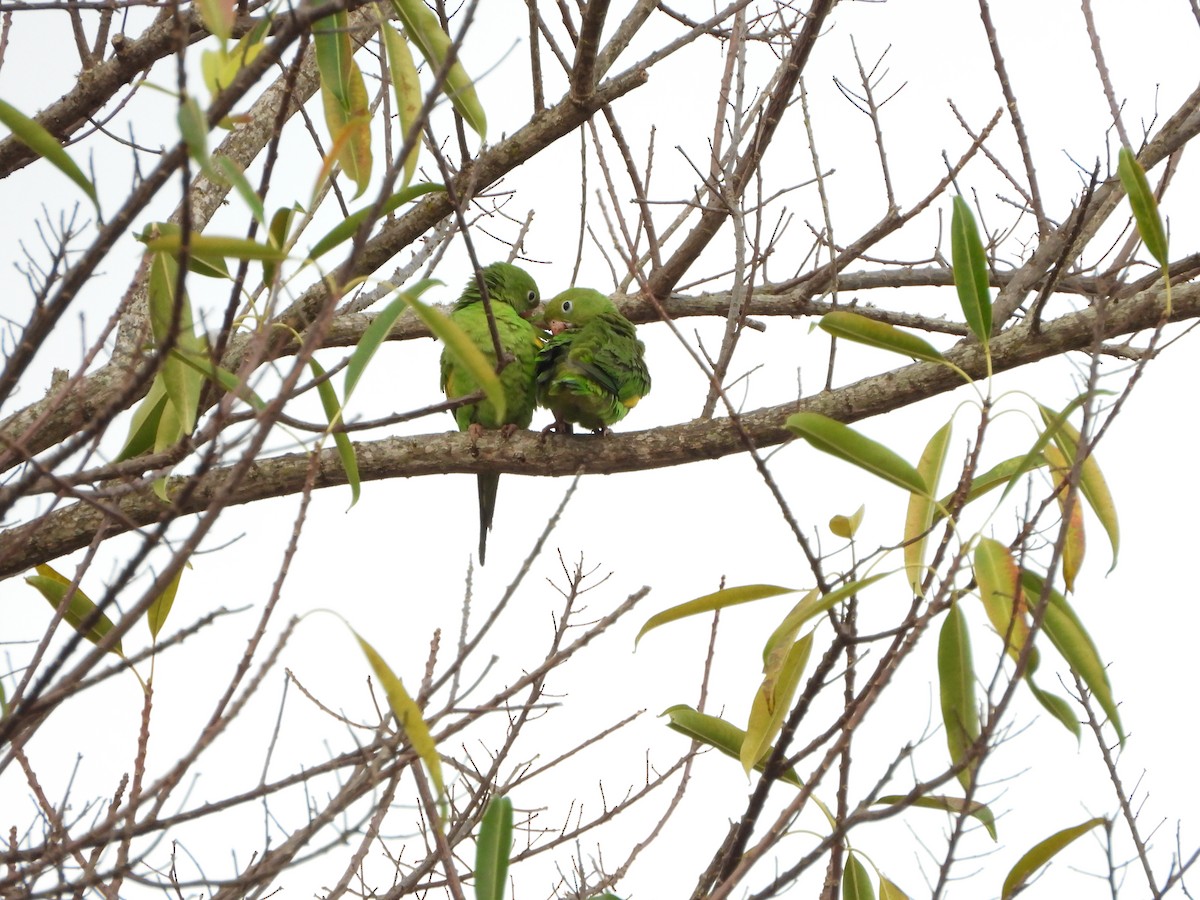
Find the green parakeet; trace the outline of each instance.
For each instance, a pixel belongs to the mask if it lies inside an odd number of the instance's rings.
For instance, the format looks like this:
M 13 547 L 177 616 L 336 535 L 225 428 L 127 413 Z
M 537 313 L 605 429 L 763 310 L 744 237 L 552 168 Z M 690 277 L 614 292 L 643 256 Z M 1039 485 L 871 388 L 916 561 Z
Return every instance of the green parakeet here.
M 482 273 L 503 354 L 512 358 L 499 374 L 507 407 L 502 418 L 492 402 L 486 399 L 456 408 L 454 415 L 459 429 L 478 437 L 484 429 L 502 429 L 506 437 L 517 429 L 529 427 L 536 402 L 534 383 L 534 363 L 543 335 L 528 319 L 540 298 L 535 280 L 524 270 L 510 263 L 498 262 L 485 267 Z M 492 365 L 496 363 L 495 347 L 477 280 L 472 277 L 451 310 L 450 318 L 473 342 Z M 492 525 L 499 474 L 482 473 L 477 476 L 479 511 L 479 563 L 485 564 L 487 534 Z M 444 349 L 441 358 L 441 388 L 451 400 L 480 390 L 474 376 Z
M 599 292 L 588 288 L 570 288 L 547 303 L 544 318 L 553 335 L 538 353 L 536 364 L 537 403 L 553 411 L 555 422 L 545 430 L 571 434 L 573 422 L 598 433 L 607 433 L 609 426 L 622 419 L 650 390 L 651 381 L 644 359 L 644 344 L 637 339 L 634 325 L 620 313 L 610 299 Z

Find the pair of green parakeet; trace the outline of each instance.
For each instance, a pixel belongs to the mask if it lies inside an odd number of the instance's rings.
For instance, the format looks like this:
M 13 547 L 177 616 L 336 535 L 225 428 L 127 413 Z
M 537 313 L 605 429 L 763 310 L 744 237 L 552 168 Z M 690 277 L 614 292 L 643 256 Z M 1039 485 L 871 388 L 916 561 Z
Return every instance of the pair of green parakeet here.
M 548 407 L 555 419 L 545 430 L 571 434 L 573 422 L 602 434 L 650 391 L 651 381 L 644 360 L 644 345 L 637 339 L 634 325 L 600 292 L 586 288 L 570 288 L 550 300 L 540 320 L 550 332 L 550 337 L 531 320 L 541 298 L 535 281 L 523 268 L 499 261 L 484 268 L 482 272 L 501 351 L 510 360 L 498 373 L 507 404 L 503 417 L 487 399 L 457 408 L 454 413 L 459 430 L 478 436 L 485 429 L 501 429 L 506 435 L 530 425 L 536 405 Z M 449 316 L 492 365 L 496 365 L 496 349 L 477 279 L 470 279 Z M 441 388 L 451 400 L 479 392 L 478 382 L 452 354 L 443 349 L 441 360 Z M 477 475 L 480 525 L 478 553 L 481 566 L 485 562 L 487 534 L 492 525 L 499 474 L 483 473 Z

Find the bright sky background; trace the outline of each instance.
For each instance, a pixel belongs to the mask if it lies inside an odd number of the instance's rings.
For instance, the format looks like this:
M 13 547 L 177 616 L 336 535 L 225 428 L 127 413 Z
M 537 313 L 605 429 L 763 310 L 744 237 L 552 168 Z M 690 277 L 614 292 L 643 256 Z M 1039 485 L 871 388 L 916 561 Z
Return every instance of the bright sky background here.
M 542 659 L 565 582 L 555 554 L 612 576 L 589 594 L 585 620 L 601 616 L 645 584 L 653 590 L 638 610 L 549 682 L 547 692 L 562 701 L 531 728 L 516 757 L 546 760 L 584 736 L 642 709 L 645 713 L 619 737 L 577 758 L 552 785 L 548 779 L 512 796 L 517 808 L 539 807 L 538 826 L 556 829 L 568 814 L 568 799 L 588 814 L 643 781 L 646 761 L 668 766 L 687 745 L 654 716 L 673 703 L 695 704 L 709 622 L 680 623 L 647 637 L 635 654 L 632 638 L 648 614 L 728 584 L 767 582 L 808 589 L 808 568 L 748 458 L 619 476 L 588 476 L 488 645 L 499 658 L 475 699 L 483 699 Z M 1177 834 L 1186 853 L 1196 845 L 1199 806 L 1189 712 L 1194 681 L 1195 584 L 1186 576 L 1194 552 L 1197 483 L 1190 449 L 1196 438 L 1195 414 L 1183 397 L 1193 382 L 1195 339 L 1187 336 L 1152 365 L 1097 454 L 1122 515 L 1121 564 L 1106 576 L 1111 559 L 1096 520 L 1088 519 L 1089 557 L 1074 602 L 1109 666 L 1129 737 L 1120 767 L 1128 789 L 1136 785 L 1143 834 L 1163 822 L 1152 843 L 1161 874 Z M 836 237 L 854 238 L 884 213 L 874 138 L 868 120 L 841 98 L 831 78 L 857 84 L 852 36 L 866 65 L 890 47 L 882 95 L 905 85 L 882 117 L 899 204 L 920 199 L 969 144 L 944 101 L 953 102 L 979 128 L 1001 102 L 975 4 L 841 3 L 806 78 L 822 163 L 835 170 L 829 184 Z M 475 485 L 469 476 L 444 476 L 364 484 L 362 501 L 348 513 L 349 489 L 323 490 L 313 498 L 302 544 L 291 570 L 273 633 L 292 615 L 334 608 L 373 642 L 400 675 L 414 686 L 422 673 L 433 628 L 456 636 L 468 564 L 476 539 Z M 275 574 L 299 502 L 292 497 L 228 511 L 187 574 L 173 616 L 177 625 L 218 606 L 250 608 L 208 630 L 158 663 L 151 769 L 167 767 L 188 746 L 238 659 Z M 1116 162 L 1108 119 L 1076 3 L 997 2 L 992 11 L 1034 153 L 1049 216 L 1060 222 L 1078 193 L 1077 163 Z M 979 878 L 951 888 L 951 897 L 997 896 L 1002 876 L 1026 848 L 1054 831 L 1116 808 L 1094 745 L 1081 748 L 1025 694 L 1016 705 L 1013 736 L 985 769 L 985 796 L 999 816 L 1001 844 L 993 845 L 981 831 L 963 845 L 958 873 Z M 371 721 L 366 667 L 347 633 L 328 615 L 307 618 L 248 716 L 201 760 L 191 802 L 256 784 L 287 668 L 311 693 L 356 721 Z M 1199 29 L 1186 2 L 1095 5 L 1107 59 L 1132 137 L 1158 112 L 1160 123 L 1194 87 Z M 632 147 L 644 158 L 648 127 L 656 127 L 653 198 L 678 201 L 696 176 L 683 157 L 705 161 L 722 58 L 716 41 L 700 42 L 653 71 L 649 84 L 615 106 Z M 30 748 L 50 796 L 62 795 L 77 753 L 86 751 L 73 790 L 79 801 L 110 792 L 134 753 L 141 700 L 132 678 L 114 682 L 43 729 Z M 623 898 L 684 897 L 752 788 L 734 761 L 710 753 L 698 762 L 691 791 L 670 829 L 616 890 Z M 862 553 L 898 540 L 906 496 L 802 444 L 780 449 L 770 465 L 799 521 L 827 550 L 839 546 L 825 526 L 830 516 L 868 506 L 860 538 Z M 503 181 L 514 193 L 508 212 L 537 211 L 525 245 L 545 298 L 568 286 L 580 214 L 579 143 L 573 135 Z M 945 757 L 932 650 L 936 631 L 872 712 L 854 754 L 859 788 L 869 785 L 903 743 L 929 733 L 920 775 Z M 747 411 L 795 397 L 797 370 L 806 396 L 823 384 L 828 343 L 809 321 L 768 320 L 766 333 L 749 332 L 734 363 L 735 374 L 761 366 L 733 393 Z M 524 4 L 481 4 L 479 24 L 463 50 L 471 72 L 494 68 L 479 86 L 494 141 L 527 121 Z M 488 566 L 474 572 L 472 623 L 487 615 L 561 499 L 568 481 L 507 476 L 501 482 Z M 757 685 L 761 643 L 794 601 L 782 598 L 724 614 L 708 708 L 742 724 Z M 436 402 L 438 346 L 431 340 L 389 345 L 378 356 L 350 406 L 350 417 L 371 417 Z M 44 58 L 64 16 L 18 17 L 0 78 L 0 96 L 31 113 L 74 83 L 69 56 L 59 68 Z M 626 432 L 689 421 L 701 408 L 704 380 L 662 325 L 639 329 L 647 344 L 654 392 L 616 430 Z M 932 876 L 945 819 L 915 810 L 887 823 L 854 831 L 851 841 L 913 897 L 927 893 L 921 867 Z M 955 453 L 974 437 L 975 420 L 970 391 L 940 397 L 857 427 L 915 461 L 932 431 L 956 415 Z M 43 203 L 54 214 L 77 199 L 58 174 L 46 170 L 32 193 L 24 172 L 0 185 L 0 263 L 20 260 L 17 242 L 37 243 L 32 223 Z M 290 690 L 270 774 L 291 772 L 301 759 L 313 765 L 356 740 Z M 994 393 L 1029 391 L 1040 401 L 1059 407 L 1077 392 L 1087 361 L 1079 356 L 996 378 Z M 1103 872 L 1103 850 L 1091 838 L 1080 841 L 1027 896 L 1102 896 L 1107 887 L 1072 870 Z M 821 218 L 815 188 L 803 187 L 786 197 L 795 219 L 767 274 L 776 280 L 791 276 Z M 769 153 L 766 178 L 775 188 L 808 180 L 811 166 L 799 108 L 793 109 Z M 1169 217 L 1175 257 L 1197 245 L 1196 176 L 1186 157 L 1163 212 Z M 4 641 L 36 638 L 47 609 L 18 578 L 0 588 Z M 1020 451 L 1034 436 L 1031 397 L 1013 393 L 1001 405 L 1017 414 L 1001 418 L 984 466 Z M 79 328 L 75 316 L 62 323 L 16 402 L 41 395 L 52 369 L 79 359 Z M 948 197 L 884 247 L 895 259 L 925 259 L 938 247 L 939 216 L 949 217 Z M 78 309 L 89 335 L 125 289 L 132 268 L 115 257 Z M 278 174 L 268 209 L 305 197 L 317 164 L 311 145 Z M 1011 218 L 992 168 L 979 159 L 958 180 L 964 190 L 977 190 L 991 225 Z M 187 835 L 199 857 L 208 841 L 235 847 L 237 830 L 258 836 L 265 827 L 261 807 Z M 859 295 L 860 302 L 957 315 L 951 290 Z M 129 182 L 127 150 L 100 157 L 95 168 L 110 209 Z M 907 602 L 896 579 L 866 592 L 863 615 L 892 621 Z M 11 770 L 0 784 L 4 828 L 33 817 L 27 792 Z M 884 354 L 841 348 L 838 383 L 895 366 Z M 516 899 L 551 896 L 554 874 L 546 862 L 516 870 Z M 447 284 L 426 297 L 451 302 L 469 274 L 456 250 L 436 272 Z M 132 539 L 115 538 L 83 585 L 98 594 L 101 578 L 115 572 Z M 157 100 L 161 122 L 137 121 L 139 141 L 170 139 L 172 100 Z M 318 893 L 326 863 L 284 879 L 286 897 Z M 589 241 L 579 283 L 611 290 L 609 273 Z M 973 633 L 981 673 L 997 642 L 972 609 Z M 681 328 L 716 349 L 724 323 L 690 319 Z M 615 861 L 645 827 L 605 837 L 604 858 Z M 1014 173 L 1022 169 L 1009 129 L 992 141 Z M 1003 509 L 987 528 L 1009 541 L 1019 509 Z M 720 272 L 729 242 L 719 240 L 696 273 Z M 425 433 L 453 427 L 449 415 L 412 423 L 402 433 Z M 24 282 L 9 268 L 8 303 L 24 311 Z M 594 192 L 602 184 L 589 168 L 589 220 L 602 235 Z M 498 259 L 508 249 L 476 232 L 481 258 Z M 304 810 L 271 809 L 282 822 L 299 822 Z M 223 851 L 207 855 L 208 875 L 229 859 Z M 1118 377 L 1128 364 L 1106 358 L 1101 369 Z M 1129 897 L 1144 894 L 1138 872 L 1130 871 Z M 755 60 L 752 77 L 764 77 L 772 60 Z M 466 749 L 482 757 L 479 729 Z M 894 792 L 904 792 L 909 773 L 898 773 Z M 821 829 L 815 809 L 801 827 Z M 274 450 L 296 450 L 281 433 Z

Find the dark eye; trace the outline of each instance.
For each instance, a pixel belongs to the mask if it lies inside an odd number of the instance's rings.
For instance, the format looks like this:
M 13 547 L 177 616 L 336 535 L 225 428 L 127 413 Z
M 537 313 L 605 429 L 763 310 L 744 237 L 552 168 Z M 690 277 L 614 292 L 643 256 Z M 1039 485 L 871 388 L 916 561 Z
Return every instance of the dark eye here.
M 527 294 L 527 299 L 530 304 L 536 304 L 537 300 L 537 294 L 535 290 L 529 290 Z
M 573 307 L 573 303 L 568 300 L 562 302 L 561 307 L 563 313 L 569 314 Z

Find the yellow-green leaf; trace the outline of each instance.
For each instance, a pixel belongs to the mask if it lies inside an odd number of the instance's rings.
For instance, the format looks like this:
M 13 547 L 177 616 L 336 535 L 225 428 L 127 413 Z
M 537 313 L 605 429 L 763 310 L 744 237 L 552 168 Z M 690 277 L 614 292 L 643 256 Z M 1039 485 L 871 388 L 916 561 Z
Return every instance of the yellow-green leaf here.
M 910 900 L 909 896 L 895 884 L 881 874 L 880 876 L 880 887 L 879 896 L 880 900 Z
M 694 740 L 714 748 L 735 759 L 740 759 L 740 753 L 745 734 L 743 730 L 721 718 L 699 712 L 683 703 L 669 708 L 661 714 L 668 717 L 668 727 Z M 802 783 L 794 769 L 790 768 L 780 775 L 780 780 L 802 788 Z M 766 762 L 774 748 L 769 747 L 753 767 L 761 773 L 765 768 Z
M 418 298 L 430 287 L 441 283 L 432 279 L 424 279 L 409 289 L 402 291 L 379 313 L 365 330 L 348 361 L 344 383 L 344 396 L 347 403 L 371 358 L 382 344 L 395 321 L 406 306 L 410 307 L 431 332 L 446 345 L 447 349 L 469 368 L 488 397 L 499 410 L 504 411 L 503 390 L 493 369 L 475 345 L 448 317 L 420 302 Z
M 92 201 L 99 215 L 99 204 L 94 186 L 63 148 L 59 141 L 41 125 L 4 101 L 0 99 L 0 123 L 9 128 L 13 135 L 39 156 L 47 160 L 80 187 Z
M 178 223 L 164 222 L 148 225 L 138 237 L 149 248 L 152 241 L 160 252 L 167 252 L 177 265 L 182 243 L 182 229 Z M 202 276 L 229 279 L 230 275 L 222 253 L 204 249 L 203 242 L 189 241 L 188 270 Z
M 1023 474 L 1027 471 L 1048 465 L 1039 452 L 1036 457 L 1031 457 L 1027 454 L 1009 459 L 999 463 L 984 473 L 974 477 L 968 489 L 963 503 L 963 507 L 1002 485 L 1011 486 Z M 933 519 L 935 523 L 941 520 L 953 499 L 953 493 L 943 497 L 936 505 Z
M 1128 197 L 1136 226 L 1146 248 L 1160 265 L 1166 269 L 1169 263 L 1167 237 L 1159 211 L 1157 201 L 1139 162 L 1129 148 L 1121 147 L 1118 158 L 1118 175 Z
M 348 435 L 337 427 L 342 421 L 342 406 L 329 379 L 324 377 L 326 373 L 315 359 L 310 359 L 310 367 L 318 381 L 317 388 L 319 397 L 329 425 L 328 433 L 332 434 L 336 448 L 352 492 L 351 508 L 357 503 L 360 495 L 360 480 L 355 448 Z
M 1025 680 L 1027 686 L 1035 698 L 1049 713 L 1075 736 L 1077 741 L 1081 740 L 1082 735 L 1080 722 L 1073 708 L 1066 700 L 1040 688 L 1035 683 L 1031 673 L 1027 672 Z
M 223 40 L 227 40 L 231 35 L 232 29 L 236 16 L 233 0 L 196 0 L 203 24 L 210 32 Z
M 857 511 L 850 516 L 836 515 L 830 519 L 829 526 L 832 533 L 836 536 L 848 539 L 852 539 L 863 519 L 866 505 L 860 505 Z
M 475 879 L 475 900 L 503 900 L 506 890 L 507 875 L 512 845 L 513 808 L 511 800 L 506 797 L 494 797 L 489 803 L 481 820 L 476 848 Z
M 807 622 L 816 616 L 828 611 L 838 604 L 890 574 L 885 572 L 876 574 L 849 584 L 823 595 L 819 595 L 817 591 L 811 591 L 794 606 L 768 641 L 768 648 L 779 647 L 783 635 L 794 634 Z
M 169 402 L 161 373 L 153 378 L 147 395 L 134 411 L 125 445 L 116 458 L 118 462 L 136 457 L 152 449 L 156 439 L 163 410 Z
M 974 571 L 981 598 L 990 621 L 996 631 L 1006 643 L 1006 650 L 1013 659 L 1017 659 L 1029 635 L 1029 626 L 1026 616 L 1026 603 L 1020 585 L 1019 570 L 1008 548 L 991 538 L 982 538 L 976 548 L 974 555 Z
M 351 214 L 314 244 L 308 256 L 308 260 L 315 260 L 330 250 L 351 238 L 366 219 L 374 213 L 374 204 Z M 394 194 L 385 201 L 375 215 L 382 217 L 392 212 L 400 206 L 425 194 L 437 191 L 444 191 L 444 186 L 440 184 L 421 184 L 408 187 Z
M 153 602 L 147 611 L 147 622 L 152 638 L 156 639 L 172 608 L 183 572 L 184 566 L 180 566 L 177 572 L 162 592 Z M 190 563 L 186 565 L 190 567 Z
M 435 787 L 440 801 L 444 796 L 445 790 L 439 754 L 431 734 L 419 707 L 406 691 L 401 681 L 369 642 L 362 638 L 355 630 L 354 634 L 376 677 L 384 689 L 390 709 L 409 743 L 421 759 Z
M 913 492 L 910 496 L 904 528 L 904 559 L 907 578 L 914 592 L 919 594 L 924 576 L 924 552 L 937 507 L 930 495 Z M 952 431 L 952 420 L 936 432 L 928 442 L 916 467 L 917 472 L 932 492 L 940 480 Z
M 1094 453 L 1090 452 L 1080 464 L 1079 487 L 1086 501 L 1099 520 L 1109 539 L 1112 551 L 1112 564 L 1109 571 L 1116 566 L 1120 543 L 1119 527 L 1115 504 Z M 1063 421 L 1054 434 L 1054 443 L 1072 465 L 1077 461 L 1080 433 L 1069 422 Z M 1057 414 L 1043 405 L 1040 409 L 1043 419 L 1048 423 L 1057 419 Z
M 927 795 L 912 799 L 902 795 L 888 795 L 875 801 L 875 805 L 894 805 L 902 803 L 916 807 L 938 810 L 957 815 L 965 813 L 974 817 L 982 823 L 993 840 L 997 840 L 997 835 L 994 816 L 986 805 L 975 801 L 968 802 L 961 798 L 933 795 Z
M 351 59 L 348 80 L 348 100 L 337 97 L 322 81 L 322 92 L 326 121 L 332 142 L 330 157 L 338 162 L 346 174 L 356 185 L 355 197 L 361 196 L 369 184 L 372 162 L 369 98 L 366 91 L 364 79 L 358 66 Z
M 1072 607 L 1063 595 L 1046 585 L 1043 578 L 1025 569 L 1021 574 L 1022 584 L 1029 597 L 1039 598 L 1048 590 L 1049 601 L 1043 621 L 1043 629 L 1048 638 L 1073 671 L 1077 673 L 1109 718 L 1122 744 L 1125 737 L 1106 668 L 1093 641 Z
M 786 420 L 785 427 L 794 434 L 806 440 L 818 449 L 851 463 L 881 478 L 908 490 L 927 495 L 929 491 L 922 477 L 909 463 L 885 446 L 833 419 L 817 413 L 804 412 L 794 414 Z
M 244 260 L 268 260 L 279 263 L 286 257 L 281 249 L 267 244 L 263 244 L 247 238 L 191 233 L 189 240 L 189 256 L 228 257 Z M 157 236 L 145 241 L 147 249 L 153 252 L 170 254 L 173 258 L 177 258 L 182 246 L 182 234 L 177 232 L 164 231 Z
M 267 404 L 240 379 L 230 371 L 214 364 L 205 347 L 205 351 L 172 349 L 171 356 L 186 365 L 223 390 L 234 395 L 256 409 L 263 410 Z
M 113 629 L 113 622 L 102 612 L 85 632 L 82 624 L 98 612 L 96 605 L 78 586 L 71 594 L 62 617 L 72 628 L 94 644 L 98 643 Z M 26 583 L 38 590 L 56 611 L 61 607 L 72 582 L 46 563 L 36 567 L 36 575 L 26 577 Z M 117 641 L 110 651 L 122 656 L 121 642 Z
M 1001 896 L 1003 900 L 1013 897 L 1026 883 L 1033 874 L 1073 841 L 1090 831 L 1098 825 L 1107 825 L 1107 819 L 1103 817 L 1096 817 L 1078 825 L 1060 831 L 1040 842 L 1025 853 L 1009 872 L 1004 881 Z
M 957 194 L 953 200 L 951 235 L 953 273 L 957 291 L 966 322 L 981 343 L 987 346 L 992 326 L 992 312 L 987 262 L 987 258 L 973 214 L 962 196 Z
M 739 756 L 746 774 L 770 747 L 781 729 L 811 652 L 814 635 L 810 632 L 784 652 L 772 653 L 764 669 L 764 678 L 754 698 Z
M 758 584 L 727 588 L 695 599 L 664 610 L 650 617 L 642 627 L 635 639 L 635 646 L 646 633 L 664 624 L 691 616 L 711 612 L 732 606 L 789 593 L 794 593 L 795 589 L 771 585 Z
M 925 340 L 911 333 L 902 331 L 891 325 L 847 310 L 835 310 L 823 316 L 818 325 L 832 335 L 918 359 L 934 362 L 944 362 L 943 355 Z
M 975 693 L 975 677 L 970 640 L 965 616 L 956 602 L 950 609 L 940 631 L 938 649 L 938 663 L 940 702 L 949 753 L 952 763 L 959 764 L 968 758 L 969 751 L 980 733 L 978 706 Z M 968 791 L 978 762 L 976 761 L 958 772 L 958 780 Z
M 875 892 L 867 869 L 854 853 L 848 853 L 845 864 L 842 877 L 841 894 L 842 900 L 875 900 Z
M 205 50 L 201 55 L 201 69 L 203 78 L 210 95 L 214 97 L 231 84 L 240 70 L 253 61 L 265 46 L 265 39 L 271 23 L 271 16 L 263 16 L 250 31 L 239 40 L 231 50 L 221 45 L 215 49 Z
M 1070 517 L 1067 516 L 1066 503 L 1066 486 L 1056 494 L 1058 503 L 1063 516 L 1062 533 L 1063 547 L 1061 558 L 1064 579 L 1068 593 L 1074 591 L 1075 580 L 1083 561 L 1086 547 L 1082 511 L 1082 503 L 1077 496 L 1071 506 Z M 1070 473 L 1071 464 L 1057 447 L 1046 447 L 1043 452 L 1059 483 L 1065 483 Z
M 176 262 L 169 253 L 160 251 L 153 253 L 148 286 L 151 326 L 158 347 L 176 346 L 186 351 L 198 351 L 202 346 L 201 340 L 194 335 L 190 305 L 186 295 L 180 297 L 177 305 L 175 292 L 178 269 Z M 190 434 L 195 426 L 203 377 L 177 358 L 169 355 L 161 361 L 160 373 L 171 405 L 177 414 L 179 426 L 185 434 Z M 156 441 L 156 450 L 162 448 Z
M 407 43 L 394 28 L 385 21 L 380 25 L 387 57 L 388 69 L 396 101 L 402 139 L 407 138 L 413 125 L 417 120 L 423 105 L 423 98 L 416 67 Z M 416 171 L 421 143 L 421 135 L 419 131 L 412 136 L 412 147 L 405 159 L 401 187 L 407 187 Z

